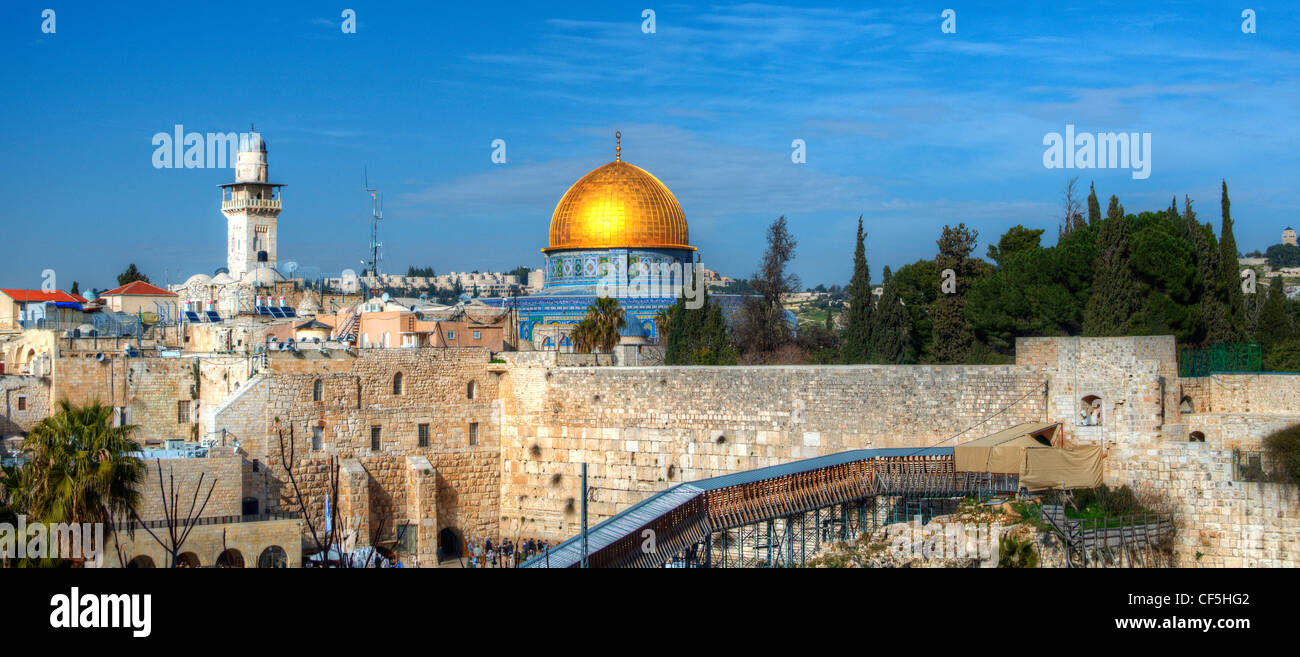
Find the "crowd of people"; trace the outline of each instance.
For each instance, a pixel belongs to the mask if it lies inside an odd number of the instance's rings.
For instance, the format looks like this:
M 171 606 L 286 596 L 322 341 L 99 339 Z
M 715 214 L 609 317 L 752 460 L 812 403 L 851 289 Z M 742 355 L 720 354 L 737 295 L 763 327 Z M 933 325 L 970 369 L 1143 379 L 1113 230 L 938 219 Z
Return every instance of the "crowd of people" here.
M 472 568 L 514 568 L 537 555 L 546 553 L 550 546 L 547 541 L 529 538 L 516 544 L 508 538 L 498 543 L 489 538 L 477 543 L 472 539 L 466 539 L 467 567 Z

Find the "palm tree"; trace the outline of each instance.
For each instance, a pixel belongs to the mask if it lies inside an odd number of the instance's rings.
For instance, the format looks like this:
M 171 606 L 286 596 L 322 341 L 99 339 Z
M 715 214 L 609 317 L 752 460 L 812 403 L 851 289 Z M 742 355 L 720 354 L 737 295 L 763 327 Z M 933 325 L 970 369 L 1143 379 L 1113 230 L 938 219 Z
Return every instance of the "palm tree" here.
M 573 338 L 580 352 L 587 353 L 597 349 L 604 352 L 611 352 L 618 343 L 621 329 L 626 325 L 625 314 L 615 298 L 607 297 L 600 297 L 588 307 L 586 316 L 574 329 Z
M 41 421 L 29 434 L 24 443 L 26 462 L 9 472 L 11 503 L 17 511 L 45 523 L 107 523 L 129 514 L 139 501 L 137 486 L 144 476 L 144 463 L 134 455 L 140 451 L 140 446 L 129 438 L 134 425 L 112 426 L 113 409 L 96 402 L 78 407 L 62 399 L 55 414 Z
M 677 306 L 675 305 L 660 310 L 656 315 L 654 320 L 657 336 L 657 342 L 661 344 L 666 343 L 674 313 Z

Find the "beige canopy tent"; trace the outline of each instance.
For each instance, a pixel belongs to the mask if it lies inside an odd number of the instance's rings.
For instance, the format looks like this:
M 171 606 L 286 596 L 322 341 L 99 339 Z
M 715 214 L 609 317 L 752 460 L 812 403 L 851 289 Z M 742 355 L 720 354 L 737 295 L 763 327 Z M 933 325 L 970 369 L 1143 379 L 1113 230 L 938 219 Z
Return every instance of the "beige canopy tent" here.
M 954 447 L 955 470 L 967 472 L 983 472 L 1018 475 L 1020 485 L 1029 490 L 1091 488 L 1101 484 L 1101 447 L 1063 447 L 1062 428 L 1061 423 L 1024 423 Z

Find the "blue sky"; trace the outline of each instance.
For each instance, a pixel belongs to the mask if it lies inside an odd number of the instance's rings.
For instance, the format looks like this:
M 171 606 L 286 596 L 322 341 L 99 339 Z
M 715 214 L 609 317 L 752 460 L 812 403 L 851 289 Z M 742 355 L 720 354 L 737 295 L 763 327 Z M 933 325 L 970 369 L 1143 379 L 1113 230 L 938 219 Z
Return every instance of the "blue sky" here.
M 1166 207 L 1173 196 L 1191 195 L 1202 220 L 1219 221 L 1218 181 L 1228 180 L 1238 244 L 1244 251 L 1266 248 L 1295 218 L 1300 136 L 1300 11 L 1293 3 L 1090 3 L 1083 5 L 943 2 L 874 8 L 866 3 L 827 4 L 525 3 L 216 2 L 116 5 L 115 3 L 7 2 L 0 14 L 5 137 L 0 167 L 6 260 L 0 261 L 0 286 L 40 287 L 42 269 L 56 269 L 59 287 L 112 287 L 117 273 L 134 261 L 157 283 L 224 266 L 225 232 L 217 185 L 234 179 L 231 169 L 155 169 L 151 138 L 180 124 L 198 133 L 244 131 L 253 122 L 269 144 L 272 179 L 288 184 L 279 227 L 279 258 L 327 273 L 360 265 L 368 239 L 369 198 L 362 192 L 363 170 L 385 194 L 385 270 L 404 273 L 408 264 L 434 266 L 438 272 L 540 266 L 550 213 L 570 183 L 613 157 L 613 132 L 622 130 L 624 159 L 658 175 L 679 197 L 705 266 L 733 275 L 750 275 L 762 253 L 764 226 L 783 213 L 800 243 L 794 267 L 806 286 L 848 282 L 856 217 L 864 214 L 872 273 L 932 255 L 941 226 L 964 220 L 988 242 L 1016 223 L 1045 228 L 1052 243 L 1065 180 L 1077 174 L 1133 211 Z M 1081 132 L 1152 132 L 1151 177 L 1135 181 L 1126 169 L 1071 171 L 1043 167 L 1043 136 L 1070 123 Z M 1257 14 L 1257 34 L 1242 34 L 1241 10 L 1249 5 Z M 507 164 L 491 163 L 492 140 L 507 140 Z M 806 140 L 807 164 L 791 163 L 791 140 Z M 357 11 L 357 33 L 341 33 L 342 9 Z M 41 33 L 41 11 L 56 10 L 56 34 Z M 940 32 L 945 8 L 956 10 L 957 34 Z M 644 8 L 656 11 L 656 34 L 641 33 Z

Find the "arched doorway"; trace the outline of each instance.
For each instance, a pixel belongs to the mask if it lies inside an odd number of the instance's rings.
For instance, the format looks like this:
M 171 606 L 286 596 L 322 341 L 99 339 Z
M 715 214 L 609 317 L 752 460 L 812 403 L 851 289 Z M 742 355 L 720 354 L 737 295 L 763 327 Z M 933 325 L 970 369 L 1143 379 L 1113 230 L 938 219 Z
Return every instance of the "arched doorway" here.
M 241 553 L 237 550 L 232 548 L 224 551 L 218 556 L 216 563 L 216 568 L 244 568 L 244 560 Z
M 1205 443 L 1205 434 L 1200 431 L 1192 431 L 1189 435 L 1189 442 L 1194 442 Z
M 449 527 L 441 530 L 438 536 L 438 548 L 442 559 L 459 558 L 462 554 L 462 544 L 461 537 L 458 531 L 453 528 Z
M 156 568 L 155 563 L 153 559 L 146 555 L 139 555 L 132 559 L 126 566 L 126 568 Z
M 184 552 L 177 556 L 176 568 L 200 568 L 201 564 L 199 559 L 195 553 L 191 552 Z
M 284 549 L 277 545 L 272 545 L 263 550 L 258 559 L 257 568 L 287 568 L 287 555 Z

